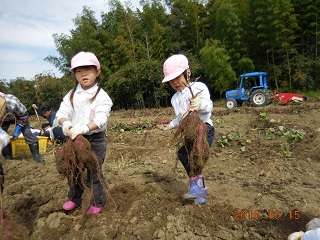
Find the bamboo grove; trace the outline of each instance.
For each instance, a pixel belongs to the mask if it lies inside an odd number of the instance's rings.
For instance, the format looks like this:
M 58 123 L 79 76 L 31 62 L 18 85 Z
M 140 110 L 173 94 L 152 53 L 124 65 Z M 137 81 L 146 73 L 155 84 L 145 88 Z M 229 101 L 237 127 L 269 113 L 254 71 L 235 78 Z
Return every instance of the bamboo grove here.
M 210 0 L 206 1 L 196 0 L 141 0 L 141 9 L 134 9 L 127 0 L 125 7 L 117 0 L 110 0 L 105 9 L 101 9 L 100 19 L 96 19 L 97 14 L 87 6 L 74 19 L 74 26 L 69 35 L 56 33 L 53 36 L 59 56 L 48 56 L 45 60 L 51 63 L 65 74 L 60 83 L 68 82 L 72 88 L 71 76 L 68 71 L 70 60 L 76 53 L 82 50 L 94 52 L 100 60 L 104 77 L 103 87 L 113 99 L 115 109 L 130 108 L 136 109 L 166 106 L 170 104 L 171 91 L 167 84 L 162 84 L 162 65 L 166 58 L 175 53 L 187 54 L 192 72 L 209 86 L 213 97 L 223 98 L 225 91 L 235 88 L 240 74 L 252 71 L 267 71 L 271 89 L 303 91 L 318 90 L 320 81 L 320 0 Z M 49 76 L 40 74 L 34 78 L 36 88 L 41 86 Z M 38 93 L 37 99 L 43 102 L 42 98 Z M 61 96 L 67 91 L 64 86 L 63 91 Z

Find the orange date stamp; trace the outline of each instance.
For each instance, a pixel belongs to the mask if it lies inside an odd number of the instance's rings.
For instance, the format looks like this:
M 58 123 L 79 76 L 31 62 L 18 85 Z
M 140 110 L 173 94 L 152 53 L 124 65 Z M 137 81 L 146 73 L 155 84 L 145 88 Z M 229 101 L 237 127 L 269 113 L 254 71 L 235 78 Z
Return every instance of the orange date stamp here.
M 276 210 L 263 210 L 264 214 L 262 214 L 262 211 L 258 210 L 249 210 L 245 209 L 239 210 L 237 209 L 233 211 L 233 219 L 238 221 L 245 220 L 259 220 L 263 219 L 276 220 L 284 219 L 299 220 L 300 218 L 300 210 L 289 210 L 288 212 L 284 212 L 280 210 L 274 209 Z

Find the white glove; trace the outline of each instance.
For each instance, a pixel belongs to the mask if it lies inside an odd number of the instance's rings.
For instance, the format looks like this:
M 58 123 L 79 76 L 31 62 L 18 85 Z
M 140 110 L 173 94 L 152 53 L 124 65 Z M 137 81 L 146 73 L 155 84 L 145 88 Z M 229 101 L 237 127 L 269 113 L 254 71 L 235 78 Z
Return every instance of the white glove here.
M 83 125 L 76 127 L 72 127 L 70 130 L 69 136 L 72 138 L 70 139 L 74 139 L 79 135 L 85 134 L 90 132 L 90 130 L 88 126 L 89 125 Z
M 73 126 L 71 122 L 69 121 L 64 121 L 62 124 L 62 128 L 64 135 L 69 136 L 70 132 L 70 128 L 74 127 Z
M 198 111 L 200 107 L 201 103 L 201 99 L 198 97 L 193 98 L 195 99 L 190 99 L 190 110 L 193 111 Z
M 174 128 L 173 124 L 170 122 L 166 124 L 166 123 L 157 124 L 156 126 L 157 128 L 162 130 L 165 131 L 169 130 Z
M 10 140 L 10 136 L 0 127 L 0 152 L 1 152 L 3 148 L 9 144 Z
M 295 232 L 291 234 L 288 236 L 288 240 L 300 240 L 301 238 L 304 234 L 304 232 L 302 231 L 298 232 Z
M 173 128 L 170 124 L 158 124 L 157 127 L 158 128 L 164 131 L 165 131 L 169 130 Z
M 172 126 L 170 124 L 166 124 L 163 129 L 165 131 L 172 129 Z

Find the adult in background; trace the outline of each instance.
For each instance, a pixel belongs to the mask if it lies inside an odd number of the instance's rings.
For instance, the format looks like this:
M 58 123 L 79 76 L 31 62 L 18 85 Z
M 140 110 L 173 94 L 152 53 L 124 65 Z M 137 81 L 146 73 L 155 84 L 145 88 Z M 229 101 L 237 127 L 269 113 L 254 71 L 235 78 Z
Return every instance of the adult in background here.
M 45 162 L 39 152 L 39 148 L 38 139 L 31 131 L 28 116 L 27 108 L 22 104 L 18 98 L 13 95 L 0 92 L 0 96 L 6 99 L 6 105 L 3 122 L 1 128 L 7 133 L 11 124 L 16 124 L 12 137 L 12 141 L 16 140 L 21 132 L 23 135 L 26 143 L 28 144 L 33 157 L 36 162 Z M 12 146 L 10 142 L 6 147 L 3 148 L 2 153 L 5 160 L 9 160 L 13 159 L 12 154 Z
M 64 134 L 62 130 L 61 126 L 56 118 L 56 111 L 53 110 L 52 107 L 46 104 L 42 104 L 39 109 L 36 104 L 32 104 L 32 106 L 37 112 L 40 116 L 46 119 L 47 119 L 48 123 L 44 123 L 42 124 L 42 128 L 41 135 L 49 137 L 51 140 L 55 140 L 59 143 L 61 143 L 65 142 L 67 138 Z

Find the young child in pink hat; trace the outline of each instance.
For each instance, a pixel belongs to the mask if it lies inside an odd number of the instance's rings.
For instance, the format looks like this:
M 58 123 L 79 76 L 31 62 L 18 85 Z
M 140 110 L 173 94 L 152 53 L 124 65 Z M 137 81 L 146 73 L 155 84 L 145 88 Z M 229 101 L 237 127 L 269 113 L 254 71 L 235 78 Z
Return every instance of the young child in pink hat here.
M 202 82 L 194 81 L 189 67 L 188 60 L 183 54 L 177 54 L 168 58 L 164 63 L 163 68 L 164 76 L 163 83 L 168 82 L 172 88 L 177 91 L 170 100 L 175 112 L 176 118 L 168 124 L 160 125 L 160 129 L 167 130 L 172 129 L 177 127 L 184 116 L 186 116 L 188 111 L 197 111 L 201 120 L 205 122 L 208 129 L 207 141 L 210 147 L 212 145 L 214 137 L 214 127 L 211 119 L 211 115 L 213 107 L 213 103 L 210 98 L 210 94 L 206 85 Z M 178 151 L 178 157 L 190 178 L 190 187 L 188 193 L 184 194 L 184 198 L 193 200 L 199 204 L 206 204 L 208 192 L 202 174 L 194 176 L 190 168 L 189 157 L 190 148 L 183 146 Z M 193 99 L 190 91 L 186 86 L 188 77 L 190 79 L 192 92 L 199 95 Z
M 81 52 L 72 57 L 70 71 L 73 73 L 76 81 L 75 87 L 64 97 L 59 109 L 55 115 L 62 127 L 63 133 L 72 139 L 75 139 L 77 135 L 82 135 L 91 143 L 91 148 L 96 154 L 100 161 L 100 169 L 91 171 L 87 168 L 87 185 L 93 190 L 93 198 L 91 203 L 91 207 L 87 210 L 87 214 L 97 214 L 101 211 L 106 202 L 106 194 L 101 181 L 103 178 L 102 167 L 106 154 L 106 133 L 107 121 L 110 115 L 111 108 L 113 104 L 111 99 L 107 93 L 101 87 L 101 82 L 100 75 L 101 71 L 100 64 L 96 56 L 90 52 Z M 69 185 L 68 201 L 63 204 L 63 209 L 67 211 L 73 210 L 76 207 L 81 205 L 84 188 L 81 183 L 81 179 L 74 179 Z

